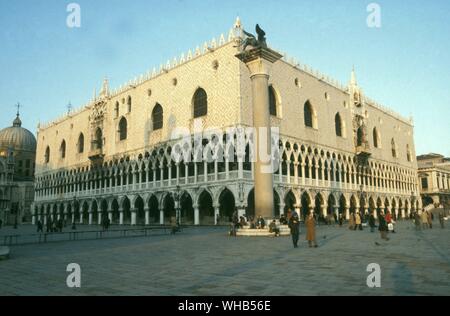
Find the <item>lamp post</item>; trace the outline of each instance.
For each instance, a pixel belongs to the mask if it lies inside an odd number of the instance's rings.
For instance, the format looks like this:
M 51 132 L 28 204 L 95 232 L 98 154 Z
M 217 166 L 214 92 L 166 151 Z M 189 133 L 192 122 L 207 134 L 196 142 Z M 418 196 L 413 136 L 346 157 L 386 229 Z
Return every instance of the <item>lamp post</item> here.
M 416 211 L 415 208 L 415 195 L 414 191 L 411 191 L 411 213 L 414 213 Z
M 364 191 L 364 186 L 362 183 L 360 186 L 360 192 L 359 190 L 360 196 L 360 204 L 361 204 L 361 202 L 364 198 L 364 205 L 361 205 L 360 206 L 360 211 L 362 206 L 363 212 L 363 214 L 361 214 L 364 221 L 365 222 L 366 215 L 365 212 L 366 196 L 365 192 Z
M 181 209 L 180 200 L 181 198 L 180 193 L 181 189 L 179 185 L 176 186 L 176 191 L 174 194 L 174 199 L 176 204 L 175 209 L 176 207 L 176 220 L 177 224 L 181 225 Z

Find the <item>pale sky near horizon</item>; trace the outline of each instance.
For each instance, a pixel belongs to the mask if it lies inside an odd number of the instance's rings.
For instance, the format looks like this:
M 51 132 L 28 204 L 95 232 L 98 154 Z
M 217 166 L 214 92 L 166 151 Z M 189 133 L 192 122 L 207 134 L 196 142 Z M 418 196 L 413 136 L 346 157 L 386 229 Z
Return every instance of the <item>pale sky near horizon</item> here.
M 450 2 L 445 0 L 418 1 L 383 0 L 379 1 L 349 0 L 345 1 L 325 0 L 157 0 L 99 0 L 93 1 L 77 0 L 0 0 L 0 128 L 10 126 L 15 116 L 17 101 L 24 105 L 21 111 L 23 126 L 35 132 L 38 122 L 47 122 L 65 113 L 69 102 L 76 108 L 84 104 L 92 97 L 94 88 L 99 91 L 104 76 L 109 78 L 111 87 L 115 88 L 167 61 L 230 30 L 238 14 L 245 28 L 253 32 L 255 23 L 260 23 L 267 33 L 269 44 L 344 84 L 348 83 L 352 66 L 356 67 L 357 78 L 366 95 L 405 117 L 414 116 L 416 154 L 435 152 L 450 157 L 450 18 Z M 66 7 L 73 1 L 81 6 L 81 28 L 71 29 L 66 26 Z M 368 14 L 366 7 L 373 2 L 379 3 L 381 10 L 381 28 L 368 28 L 366 21 Z

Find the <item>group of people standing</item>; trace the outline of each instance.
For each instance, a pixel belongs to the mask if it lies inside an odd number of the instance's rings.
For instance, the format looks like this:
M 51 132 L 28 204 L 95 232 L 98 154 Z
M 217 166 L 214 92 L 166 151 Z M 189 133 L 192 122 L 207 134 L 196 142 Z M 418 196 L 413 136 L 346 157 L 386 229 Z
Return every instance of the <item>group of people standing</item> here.
M 291 232 L 292 240 L 294 248 L 298 248 L 298 244 L 300 232 L 300 220 L 299 216 L 296 211 L 290 211 L 289 209 L 288 214 L 287 221 Z M 306 239 L 310 248 L 314 247 L 314 249 L 318 247 L 316 240 L 316 221 L 312 213 L 307 216 L 305 220 L 306 232 Z
M 53 220 L 52 222 L 51 218 L 48 218 L 46 224 L 46 233 L 49 233 L 62 232 L 64 225 L 65 227 L 65 222 L 61 219 Z M 41 220 L 38 220 L 36 224 L 38 233 L 43 233 L 44 231 L 44 225 Z

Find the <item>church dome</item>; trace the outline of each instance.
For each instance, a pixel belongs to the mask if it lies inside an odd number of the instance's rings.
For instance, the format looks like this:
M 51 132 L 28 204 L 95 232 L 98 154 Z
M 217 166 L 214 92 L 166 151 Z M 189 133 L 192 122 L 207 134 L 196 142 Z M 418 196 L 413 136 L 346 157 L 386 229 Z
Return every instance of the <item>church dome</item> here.
M 6 149 L 10 148 L 16 151 L 20 151 L 35 152 L 36 150 L 37 142 L 35 136 L 31 132 L 26 129 L 21 127 L 22 123 L 18 113 L 17 116 L 13 122 L 13 126 L 0 130 L 0 149 Z

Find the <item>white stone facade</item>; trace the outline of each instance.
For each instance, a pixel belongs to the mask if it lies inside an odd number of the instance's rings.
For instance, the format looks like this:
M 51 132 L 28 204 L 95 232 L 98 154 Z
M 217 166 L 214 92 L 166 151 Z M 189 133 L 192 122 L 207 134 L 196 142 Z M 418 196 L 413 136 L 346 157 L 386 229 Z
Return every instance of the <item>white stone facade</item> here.
M 175 212 L 179 195 L 182 223 L 211 224 L 228 219 L 235 207 L 244 212 L 252 213 L 253 163 L 246 161 L 244 153 L 225 155 L 225 161 L 176 163 L 169 158 L 172 147 L 171 133 L 177 127 L 184 127 L 194 134 L 194 126 L 224 129 L 238 126 L 249 127 L 253 125 L 251 83 L 247 67 L 236 57 L 241 31 L 238 24 L 230 33 L 227 40 L 224 36 L 161 67 L 159 72 L 154 71 L 115 91 L 110 91 L 106 80 L 98 97 L 80 110 L 39 128 L 36 167 L 35 216 L 42 218 L 63 216 L 81 223 L 100 223 L 107 215 L 115 224 L 164 224 Z M 273 216 L 290 208 L 303 212 L 311 210 L 324 214 L 340 212 L 348 217 L 350 212 L 358 210 L 366 213 L 371 210 L 390 211 L 400 217 L 405 217 L 414 209 L 420 207 L 412 121 L 402 118 L 365 97 L 353 73 L 349 84 L 345 87 L 303 66 L 284 59 L 274 63 L 270 77 L 274 107 L 271 125 L 280 129 L 280 169 L 274 176 L 276 208 Z M 207 114 L 194 120 L 195 95 L 201 89 L 207 93 Z M 162 129 L 153 130 L 159 119 L 157 104 L 163 109 Z M 79 149 L 82 134 L 84 150 Z M 229 148 L 226 140 L 222 147 Z

